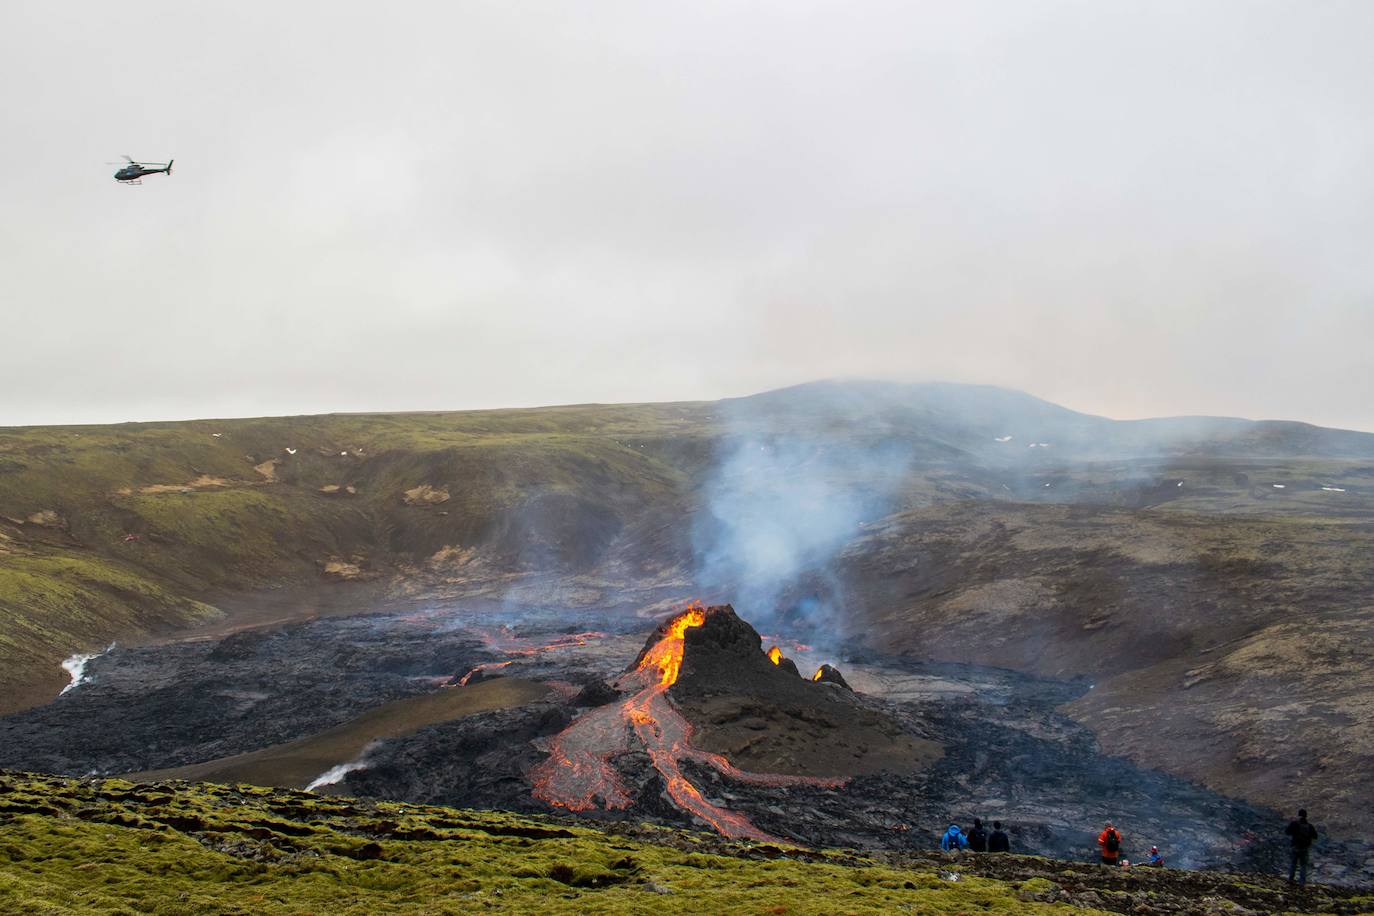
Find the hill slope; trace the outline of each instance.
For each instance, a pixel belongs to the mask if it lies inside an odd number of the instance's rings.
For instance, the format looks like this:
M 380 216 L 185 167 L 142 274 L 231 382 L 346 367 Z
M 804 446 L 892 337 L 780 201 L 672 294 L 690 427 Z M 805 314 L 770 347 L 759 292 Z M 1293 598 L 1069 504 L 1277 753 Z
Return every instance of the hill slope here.
M 849 634 L 885 650 L 1094 679 L 1097 688 L 1071 709 L 1113 749 L 1263 805 L 1323 807 L 1326 822 L 1352 829 L 1372 790 L 1348 775 L 1368 769 L 1374 715 L 1367 703 L 1374 614 L 1368 599 L 1374 526 L 1374 435 L 1290 423 L 1198 418 L 1121 422 L 1077 413 L 1014 391 L 974 386 L 826 382 L 715 403 L 567 407 L 440 414 L 359 415 L 0 430 L 0 713 L 51 699 L 68 680 L 58 663 L 70 654 L 197 627 L 234 625 L 247 610 L 263 615 L 358 609 L 405 596 L 634 608 L 699 592 L 728 601 L 753 585 L 758 563 L 705 570 L 704 545 L 729 560 L 773 557 L 777 542 L 750 540 L 758 531 L 810 537 L 781 543 L 794 567 L 749 607 L 757 618 L 772 612 L 830 642 Z M 787 616 L 820 596 L 830 607 L 824 616 Z M 761 466 L 737 461 L 746 454 L 770 456 Z M 752 500 L 723 506 L 721 493 Z M 832 502 L 853 510 L 824 517 Z
M 1062 912 L 1065 905 L 1087 912 L 1245 913 L 1369 911 L 1374 899 L 1352 890 L 1320 886 L 1295 894 L 1276 878 L 1146 869 L 1119 870 L 1015 856 L 930 855 L 869 857 L 854 853 L 732 843 L 697 833 L 621 825 L 613 834 L 578 825 L 500 813 L 381 803 L 287 791 L 184 783 L 136 785 L 116 780 L 62 780 L 0 772 L 0 914 L 139 912 L 159 914 L 290 913 L 558 913 L 763 912 L 779 914 L 1019 912 Z

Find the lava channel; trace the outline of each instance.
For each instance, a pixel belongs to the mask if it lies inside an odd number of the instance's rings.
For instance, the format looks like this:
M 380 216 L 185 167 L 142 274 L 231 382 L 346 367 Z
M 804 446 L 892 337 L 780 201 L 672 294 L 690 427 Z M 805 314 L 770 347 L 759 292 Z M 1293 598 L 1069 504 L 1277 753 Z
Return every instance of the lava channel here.
M 488 633 L 483 633 L 482 638 L 493 650 L 511 654 L 518 657 L 501 661 L 482 663 L 472 668 L 458 680 L 457 686 L 467 686 L 473 677 L 480 672 L 507 667 L 521 658 L 530 658 L 549 651 L 586 646 L 588 642 L 604 638 L 606 633 L 592 631 L 559 636 L 547 644 L 532 646 L 519 646 Z
M 772 842 L 785 842 L 760 830 L 743 815 L 708 802 L 682 772 L 681 761 L 692 760 L 709 765 L 728 778 L 745 783 L 775 786 L 804 785 L 836 787 L 844 784 L 844 779 L 749 773 L 732 766 L 724 756 L 696 749 L 689 744 L 693 728 L 672 703 L 667 691 L 676 682 L 683 659 L 685 630 L 704 624 L 706 609 L 696 602 L 670 622 L 666 633 L 643 657 L 635 670 L 624 675 L 616 686 L 638 690 L 618 703 L 592 709 L 551 740 L 549 757 L 530 771 L 535 796 L 549 804 L 575 811 L 627 809 L 632 801 L 610 759 L 631 749 L 632 738 L 644 748 L 665 783 L 669 797 L 682 810 L 703 819 L 724 836 Z

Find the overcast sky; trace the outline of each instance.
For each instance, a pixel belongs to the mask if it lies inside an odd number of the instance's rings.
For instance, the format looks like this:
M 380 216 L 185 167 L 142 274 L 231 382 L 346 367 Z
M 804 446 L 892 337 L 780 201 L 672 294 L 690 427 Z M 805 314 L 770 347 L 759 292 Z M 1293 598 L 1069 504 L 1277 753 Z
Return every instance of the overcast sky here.
M 0 189 L 0 425 L 225 416 L 715 398 L 837 375 L 986 382 L 1020 388 L 1080 410 L 1120 417 L 1191 413 L 1291 418 L 1374 431 L 1374 2 L 1288 2 L 742 2 L 99 2 L 8 0 L 0 17 L 0 128 L 6 151 Z M 125 188 L 111 179 L 119 155 L 175 161 L 174 173 Z

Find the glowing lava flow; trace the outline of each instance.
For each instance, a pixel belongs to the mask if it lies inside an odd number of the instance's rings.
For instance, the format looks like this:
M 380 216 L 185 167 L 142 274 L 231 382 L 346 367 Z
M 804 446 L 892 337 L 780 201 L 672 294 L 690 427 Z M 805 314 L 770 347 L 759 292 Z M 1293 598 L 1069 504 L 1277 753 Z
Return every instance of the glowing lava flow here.
M 518 657 L 502 661 L 482 663 L 471 669 L 459 679 L 458 686 L 467 686 L 473 677 L 480 672 L 507 667 L 520 658 L 528 658 L 553 650 L 578 647 L 587 645 L 588 641 L 604 638 L 604 632 L 588 631 L 556 637 L 551 643 L 535 646 L 517 646 L 506 643 L 487 633 L 482 637 L 493 649 L 517 656 Z
M 774 645 L 769 649 L 767 654 L 769 658 L 774 665 L 779 665 L 783 656 L 781 651 L 778 646 Z
M 615 756 L 630 750 L 630 733 L 637 739 L 666 783 L 668 795 L 678 807 L 706 821 L 724 836 L 778 842 L 741 815 L 708 802 L 682 772 L 680 764 L 685 758 L 709 765 L 731 779 L 752 784 L 839 786 L 845 780 L 749 773 L 734 767 L 722 756 L 691 747 L 691 725 L 677 710 L 666 693 L 681 673 L 685 630 L 703 625 L 707 611 L 696 603 L 669 623 L 665 635 L 646 652 L 635 670 L 623 676 L 619 686 L 639 689 L 622 702 L 590 710 L 550 742 L 550 757 L 531 771 L 534 795 L 550 804 L 574 810 L 627 808 L 633 802 L 610 761 Z

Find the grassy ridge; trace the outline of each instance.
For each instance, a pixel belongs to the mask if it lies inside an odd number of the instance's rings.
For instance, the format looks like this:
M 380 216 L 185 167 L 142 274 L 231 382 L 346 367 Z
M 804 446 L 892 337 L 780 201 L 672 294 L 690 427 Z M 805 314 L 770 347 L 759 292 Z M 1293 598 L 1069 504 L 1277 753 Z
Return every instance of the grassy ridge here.
M 279 914 L 656 913 L 878 914 L 921 913 L 1161 912 L 1369 912 L 1374 899 L 1349 889 L 1318 887 L 1294 895 L 1278 879 L 1150 869 L 1118 870 L 1018 856 L 885 855 L 879 859 L 844 851 L 818 851 L 734 843 L 710 835 L 624 824 L 602 830 L 574 823 L 507 814 L 385 803 L 262 788 L 185 783 L 138 785 L 119 780 L 69 780 L 0 773 L 0 915 L 55 916 L 62 914 Z
M 505 814 L 362 802 L 273 790 L 188 784 L 138 786 L 115 780 L 78 783 L 23 776 L 0 776 L 0 914 L 122 914 L 471 913 L 659 913 L 663 912 L 862 913 L 1052 912 L 1051 906 L 1019 899 L 1013 884 L 970 877 L 953 884 L 927 871 L 909 871 L 840 855 L 808 854 L 803 861 L 713 854 L 713 839 L 643 827 L 657 842 Z

